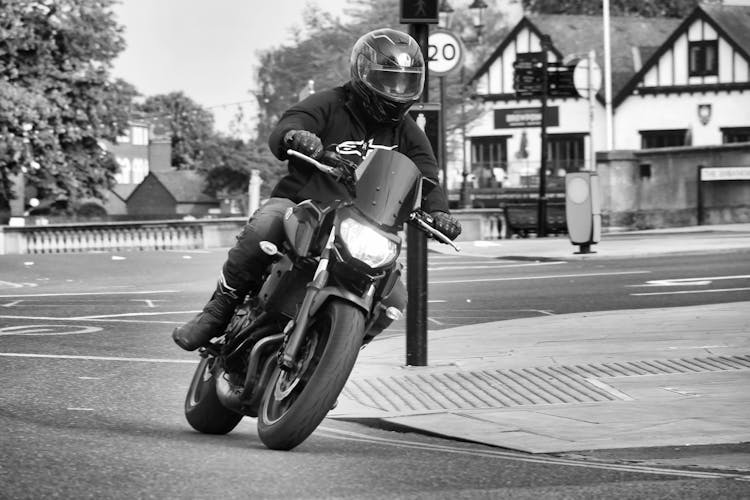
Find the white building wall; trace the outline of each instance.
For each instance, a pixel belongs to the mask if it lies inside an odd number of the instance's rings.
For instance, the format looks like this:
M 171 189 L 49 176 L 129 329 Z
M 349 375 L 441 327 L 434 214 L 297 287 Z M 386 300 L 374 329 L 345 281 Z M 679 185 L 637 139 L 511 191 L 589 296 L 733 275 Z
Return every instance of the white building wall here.
M 614 117 L 615 125 L 615 149 L 641 149 L 640 130 L 691 129 L 692 145 L 717 145 L 722 143 L 721 127 L 750 126 L 750 92 L 718 92 L 670 94 L 638 95 L 629 97 L 617 109 Z M 707 125 L 701 124 L 698 113 L 698 105 L 711 104 L 711 117 Z

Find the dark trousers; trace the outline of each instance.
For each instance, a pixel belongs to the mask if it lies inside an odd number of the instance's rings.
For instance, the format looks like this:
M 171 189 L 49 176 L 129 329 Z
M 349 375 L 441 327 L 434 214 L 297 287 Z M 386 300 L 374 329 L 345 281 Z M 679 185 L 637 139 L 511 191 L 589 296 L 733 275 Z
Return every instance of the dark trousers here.
M 283 220 L 284 215 L 288 209 L 294 207 L 295 203 L 285 198 L 270 198 L 253 214 L 237 237 L 235 245 L 229 250 L 227 259 L 222 270 L 221 283 L 225 289 L 240 299 L 250 292 L 257 292 L 261 285 L 261 278 L 264 271 L 271 262 L 271 258 L 260 249 L 259 243 L 265 240 L 281 246 L 285 238 Z M 395 306 L 401 311 L 405 310 L 407 301 L 406 290 L 402 281 L 398 279 L 392 292 L 383 302 L 386 307 Z M 370 337 L 376 335 L 393 322 L 382 314 L 369 333 Z
M 247 293 L 257 291 L 261 285 L 260 281 L 264 270 L 271 262 L 271 258 L 260 249 L 259 243 L 265 240 L 280 246 L 284 240 L 283 216 L 286 211 L 295 205 L 291 200 L 284 198 L 270 198 L 253 214 L 237 237 L 234 247 L 229 250 L 226 262 L 223 267 L 221 281 L 223 286 L 240 298 L 244 297 Z

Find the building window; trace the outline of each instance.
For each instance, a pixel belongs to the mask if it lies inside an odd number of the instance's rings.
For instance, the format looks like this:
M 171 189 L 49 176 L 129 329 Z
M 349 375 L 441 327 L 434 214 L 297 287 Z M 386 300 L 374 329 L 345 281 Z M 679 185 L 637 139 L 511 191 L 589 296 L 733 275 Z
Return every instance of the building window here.
M 148 127 L 133 126 L 132 129 L 132 143 L 135 145 L 148 145 L 149 141 L 148 140 Z
M 641 137 L 641 148 L 645 149 L 671 147 L 683 146 L 687 143 L 686 138 L 688 133 L 687 129 L 678 129 L 674 130 L 664 130 L 640 131 Z
M 585 167 L 585 157 L 584 134 L 557 134 L 547 136 L 548 152 L 548 159 L 547 168 L 551 176 L 560 177 L 564 177 L 567 172 L 577 172 L 581 170 Z
M 132 182 L 132 172 L 130 160 L 129 158 L 125 158 L 118 157 L 116 160 L 120 168 L 118 174 L 117 172 L 114 177 L 117 184 L 128 184 Z
M 722 128 L 721 130 L 724 144 L 731 143 L 746 142 L 750 142 L 750 127 L 734 127 L 730 128 Z
M 711 76 L 718 75 L 718 40 L 703 40 L 701 41 L 693 41 L 689 42 L 689 76 Z
M 485 137 L 471 137 L 471 143 L 472 173 L 475 177 L 477 187 L 498 187 L 503 182 L 507 169 L 507 140 L 508 136 L 487 136 Z

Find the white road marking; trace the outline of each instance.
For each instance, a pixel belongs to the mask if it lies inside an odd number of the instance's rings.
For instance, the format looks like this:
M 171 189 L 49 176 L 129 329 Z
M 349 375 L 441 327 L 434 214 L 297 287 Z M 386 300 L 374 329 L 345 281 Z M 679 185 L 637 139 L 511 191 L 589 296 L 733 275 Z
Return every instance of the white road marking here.
M 170 359 L 156 358 L 137 358 L 115 357 L 90 356 L 70 355 L 54 355 L 42 354 L 20 353 L 4 353 L 0 352 L 0 357 L 36 358 L 57 359 L 82 360 L 91 361 L 107 361 L 130 362 L 166 363 L 185 364 L 197 364 L 199 360 Z
M 681 278 L 657 280 L 650 280 L 641 285 L 628 285 L 634 287 L 652 287 L 675 286 L 699 286 L 711 284 L 711 282 L 721 280 L 746 279 L 750 278 L 750 275 L 735 275 L 733 276 L 719 276 L 711 277 L 689 278 Z
M 28 294 L 0 295 L 0 298 L 13 298 L 36 297 L 52 297 L 75 296 L 95 296 L 126 295 L 158 294 L 161 293 L 179 293 L 179 290 L 151 290 L 147 291 L 142 291 L 98 292 L 72 292 L 50 293 Z
M 745 291 L 750 290 L 750 287 L 743 287 L 741 288 L 710 289 L 708 290 L 688 290 L 672 291 L 658 292 L 636 293 L 631 293 L 630 296 L 650 296 L 659 295 L 682 294 L 712 293 L 722 292 Z
M 102 331 L 102 327 L 88 326 L 64 325 L 22 325 L 18 326 L 0 328 L 0 336 L 37 336 L 60 335 L 68 335 L 94 333 Z
M 3 304 L 2 307 L 7 307 L 7 308 L 15 306 L 24 301 L 22 300 L 14 300 L 16 301 L 12 301 L 6 304 Z
M 72 407 L 68 408 L 65 408 L 69 411 L 94 411 L 94 409 L 92 408 L 73 407 Z
M 35 283 L 18 283 L 0 280 L 0 287 L 16 288 L 31 287 L 36 287 L 39 286 Z
M 538 276 L 509 277 L 457 280 L 429 281 L 429 284 L 453 284 L 464 283 L 487 282 L 510 281 L 546 279 L 565 278 L 578 278 L 591 277 L 610 276 L 621 275 L 644 274 L 652 273 L 650 271 L 625 271 L 621 272 L 586 273 L 576 274 L 560 275 Z
M 132 323 L 145 324 L 166 324 L 170 325 L 177 324 L 184 324 L 184 321 L 154 320 L 138 320 L 122 319 L 106 317 L 100 318 L 84 318 L 85 321 L 100 322 Z M 60 317 L 43 317 L 29 316 L 7 315 L 0 315 L 0 319 L 40 320 L 51 321 L 80 321 L 80 318 Z M 154 313 L 143 313 L 146 314 L 195 314 L 201 311 L 178 311 L 180 312 Z M 133 313 L 133 315 L 138 315 L 138 313 Z
M 721 348 L 725 348 L 730 347 L 727 345 L 706 345 L 702 346 L 697 346 L 675 347 L 668 347 L 668 349 L 672 350 L 693 349 L 708 349 Z
M 144 302 L 146 307 L 150 308 L 154 308 L 156 307 L 155 303 L 163 301 L 164 300 L 148 299 L 130 299 L 130 301 L 135 302 Z
M 466 270 L 491 269 L 526 267 L 531 267 L 547 265 L 565 264 L 567 262 L 561 261 L 553 261 L 551 262 L 525 263 L 521 264 L 505 264 L 466 266 L 457 262 L 455 266 L 447 267 L 428 267 L 428 271 L 434 271 L 457 270 L 461 271 Z
M 194 310 L 190 311 L 173 311 L 145 312 L 140 312 L 128 313 L 114 314 L 102 315 L 82 316 L 69 318 L 72 320 L 80 320 L 101 319 L 110 318 L 127 317 L 150 316 L 158 315 L 177 314 L 196 314 L 202 311 L 199 310 Z
M 657 475 L 665 475 L 707 479 L 714 478 L 729 478 L 741 480 L 745 480 L 748 478 L 739 474 L 672 469 L 650 466 L 646 466 L 600 462 L 588 462 L 548 456 L 530 456 L 525 454 L 506 452 L 498 450 L 473 450 L 458 446 L 452 446 L 375 437 L 365 434 L 337 429 L 321 425 L 318 429 L 318 434 L 331 439 L 336 439 L 344 441 L 365 442 L 395 447 L 464 455 L 476 456 L 528 463 L 561 465 L 574 467 L 609 470 Z
M 427 320 L 432 322 L 440 326 L 444 325 L 444 323 L 439 321 L 433 318 L 429 317 L 428 316 Z

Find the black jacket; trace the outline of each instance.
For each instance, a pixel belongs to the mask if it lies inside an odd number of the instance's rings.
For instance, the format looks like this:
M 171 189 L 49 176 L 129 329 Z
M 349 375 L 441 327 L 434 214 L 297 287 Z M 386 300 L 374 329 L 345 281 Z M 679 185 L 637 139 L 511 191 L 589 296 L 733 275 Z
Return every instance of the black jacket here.
M 437 211 L 448 212 L 448 204 L 442 189 L 438 185 L 438 166 L 428 139 L 412 118 L 408 115 L 400 124 L 393 126 L 377 124 L 367 119 L 367 114 L 356 102 L 349 83 L 343 86 L 313 94 L 290 108 L 282 116 L 269 137 L 269 146 L 274 155 L 281 160 L 287 160 L 284 138 L 289 130 L 307 130 L 319 136 L 325 148 L 336 143 L 340 154 L 349 153 L 344 157 L 358 164 L 364 157 L 368 149 L 383 147 L 396 150 L 409 157 L 421 171 L 422 175 L 434 181 L 435 187 L 430 188 L 426 182 L 423 193 L 422 208 L 428 212 Z M 300 160 L 293 158 L 288 163 L 289 173 L 281 179 L 272 192 L 272 196 L 288 198 L 296 202 L 311 199 L 318 201 L 330 201 L 344 197 L 346 192 L 342 185 Z

